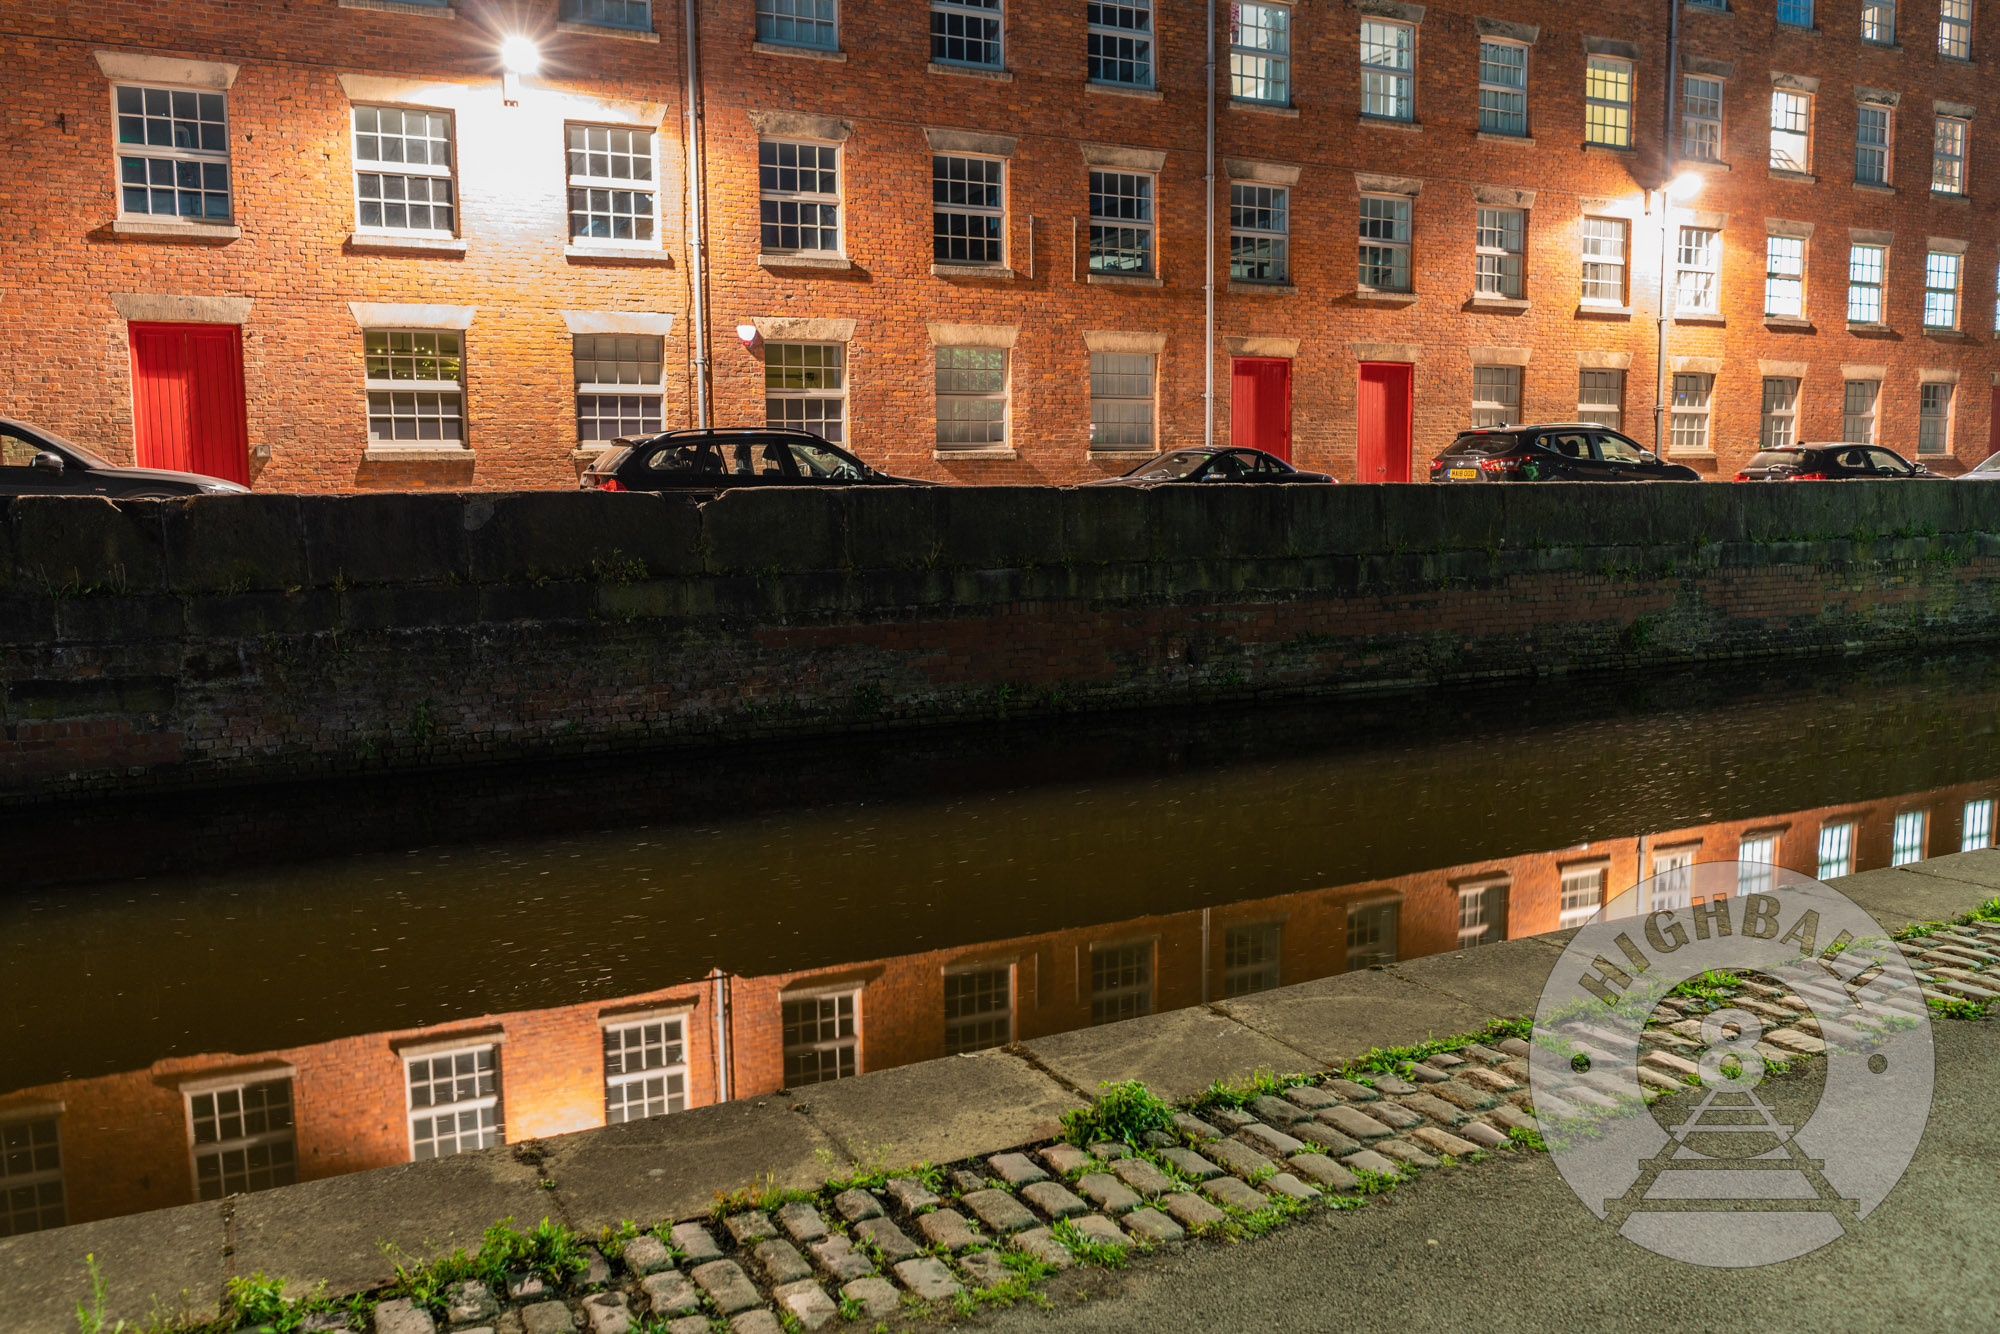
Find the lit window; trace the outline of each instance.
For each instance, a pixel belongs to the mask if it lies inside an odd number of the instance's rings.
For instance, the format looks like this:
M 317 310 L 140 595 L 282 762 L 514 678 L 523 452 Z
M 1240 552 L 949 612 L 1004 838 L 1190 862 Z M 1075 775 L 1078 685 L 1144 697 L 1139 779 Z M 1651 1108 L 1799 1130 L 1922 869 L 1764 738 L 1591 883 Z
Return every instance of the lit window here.
M 413 1160 L 421 1161 L 491 1147 L 502 1142 L 498 1048 L 488 1045 L 429 1056 L 406 1058 L 409 1133 Z
M 372 330 L 364 332 L 365 376 L 370 442 L 384 444 L 463 444 L 464 436 L 462 342 L 458 331 Z
M 122 85 L 115 88 L 121 209 L 124 214 L 227 222 L 231 215 L 227 115 L 223 93 Z
M 651 0 L 563 0 L 560 11 L 561 21 L 590 25 L 621 28 L 643 31 L 652 31 Z
M 657 434 L 662 428 L 663 378 L 662 339 L 656 335 L 573 335 L 573 360 L 579 445 L 603 444 L 618 438 Z
M 1926 258 L 1923 325 L 1926 329 L 1955 330 L 1958 323 L 1958 290 L 1962 256 L 1954 253 L 1931 251 Z
M 1856 244 L 1850 250 L 1847 322 L 1861 324 L 1878 324 L 1883 322 L 1883 282 L 1887 248 L 1881 246 Z
M 1805 241 L 1801 237 L 1767 236 L 1767 265 L 1765 312 L 1768 316 L 1803 317 L 1803 271 L 1805 259 Z
M 1591 422 L 1622 430 L 1622 407 L 1625 373 L 1622 369 L 1584 369 L 1579 371 L 1579 397 L 1578 420 Z
M 1153 1009 L 1152 960 L 1153 947 L 1151 943 L 1115 946 L 1091 946 L 1090 954 L 1091 1024 L 1099 1025 L 1150 1014 Z
M 1482 132 L 1519 136 L 1527 135 L 1526 94 L 1528 47 L 1520 43 L 1483 39 L 1480 44 L 1479 127 Z
M 1603 907 L 1607 870 L 1602 865 L 1593 867 L 1564 869 L 1560 875 L 1560 927 L 1566 929 L 1588 922 Z
M 1470 425 L 1474 430 L 1508 425 L 1520 421 L 1521 381 L 1521 368 L 1514 366 L 1496 366 L 1483 365 L 1473 367 L 1473 396 Z
M 766 426 L 807 430 L 836 445 L 844 442 L 845 403 L 844 344 L 769 343 L 765 347 Z
M 1480 208 L 1476 210 L 1474 295 L 1515 299 L 1524 297 L 1525 211 L 1512 209 Z
M 1862 21 L 1861 29 L 1863 41 L 1888 45 L 1895 43 L 1896 13 L 1896 0 L 1863 0 L 1861 17 Z
M 838 153 L 834 145 L 762 139 L 759 146 L 761 248 L 766 253 L 838 254 L 841 246 Z
M 1973 0 L 1941 0 L 1938 45 L 1940 54 L 1953 58 L 1967 60 L 1971 58 L 1970 34 L 1972 21 Z
M 1720 161 L 1723 85 L 1720 79 L 1692 76 L 1684 78 L 1682 132 L 1682 157 L 1702 161 Z
M 936 443 L 939 450 L 1006 444 L 1007 407 L 1007 354 L 1006 350 L 959 347 L 936 348 Z
M 1719 310 L 1720 233 L 1712 228 L 1680 227 L 1677 255 L 1677 309 L 1684 312 L 1712 314 Z
M 1505 881 L 1461 886 L 1458 890 L 1459 907 L 1457 941 L 1460 948 L 1490 944 L 1506 939 L 1507 885 Z
M 1812 28 L 1814 21 L 1813 0 L 1777 0 L 1776 16 L 1779 23 L 1804 28 Z
M 1411 286 L 1410 256 L 1412 201 L 1405 196 L 1361 196 L 1359 203 L 1359 286 L 1364 289 L 1386 291 L 1409 291 Z
M 983 1050 L 1004 1045 L 1013 1040 L 1013 967 L 1009 965 L 996 968 L 950 972 L 943 976 L 945 1050 L 948 1055 Z
M 1673 377 L 1673 399 L 1670 423 L 1669 447 L 1676 452 L 1703 452 L 1709 449 L 1710 412 L 1713 376 L 1705 373 L 1676 373 Z
M 1153 87 L 1152 6 L 1149 0 L 1091 0 L 1086 6 L 1088 77 L 1090 81 L 1145 89 Z
M 1262 925 L 1229 927 L 1225 933 L 1223 995 L 1228 998 L 1274 989 L 1280 985 L 1281 924 L 1271 923 Z
M 1892 111 L 1886 107 L 1865 104 L 1858 106 L 1855 171 L 1855 181 L 1866 184 L 1887 184 L 1889 177 Z
M 758 40 L 776 45 L 792 45 L 828 50 L 837 48 L 837 0 L 755 0 L 756 32 Z
M 1816 877 L 1821 880 L 1848 875 L 1853 871 L 1853 846 L 1855 825 L 1849 822 L 1824 826 L 1819 833 Z
M 1003 64 L 1001 0 L 931 0 L 930 14 L 931 36 L 932 61 L 997 69 Z
M 1985 849 L 1992 846 L 1994 827 L 1994 803 L 1990 798 L 1966 802 L 1963 809 L 1961 851 L 1971 851 Z
M 1154 177 L 1149 174 L 1091 170 L 1089 174 L 1089 269 L 1093 272 L 1121 275 L 1146 276 L 1154 272 L 1153 239 L 1153 205 Z
M 1346 970 L 1351 971 L 1377 964 L 1393 963 L 1399 959 L 1398 929 L 1399 925 L 1399 903 L 1389 902 L 1349 907 L 1346 920 L 1347 928 Z
M 1805 173 L 1810 170 L 1809 143 L 1812 99 L 1809 94 L 1774 88 L 1771 100 L 1771 122 L 1770 167 L 1775 170 Z
M 646 130 L 575 124 L 568 126 L 569 233 L 572 238 L 650 244 L 655 242 L 655 202 L 652 134 Z
M 1584 302 L 1623 305 L 1626 299 L 1626 255 L 1628 224 L 1624 219 L 1588 217 L 1582 218 L 1582 282 L 1581 297 Z
M 782 999 L 781 1018 L 785 1088 L 793 1088 L 850 1077 L 860 1072 L 859 1049 L 859 992 Z
M 1239 3 L 1230 5 L 1230 70 L 1232 98 L 1280 106 L 1290 104 L 1289 77 L 1292 11 L 1289 6 L 1258 3 Z
M 1360 62 L 1362 69 L 1362 115 L 1406 122 L 1414 118 L 1414 46 L 1415 28 L 1411 25 L 1364 18 L 1360 25 Z
M 1869 444 L 1875 440 L 1876 408 L 1879 392 L 1879 380 L 1848 380 L 1843 385 L 1842 442 Z
M 1933 190 L 1940 193 L 1959 195 L 1966 194 L 1966 151 L 1968 139 L 1968 121 L 1950 117 L 1938 117 L 1935 124 Z
M 353 109 L 357 223 L 363 229 L 449 236 L 455 231 L 455 193 L 452 162 L 452 118 L 450 113 L 359 105 Z
M 1004 163 L 998 159 L 938 155 L 933 157 L 933 258 L 936 263 L 964 265 L 1001 265 L 1004 261 Z
M 1762 415 L 1760 433 L 1760 449 L 1770 449 L 1788 446 L 1796 442 L 1797 399 L 1799 379 L 1787 377 L 1765 377 L 1762 382 Z
M 1951 414 L 1954 386 L 1949 383 L 1925 383 L 1920 386 L 1918 433 L 1918 454 L 1945 454 L 1950 452 Z
M 1739 845 L 1738 894 L 1767 893 L 1772 889 L 1777 852 L 1777 835 L 1760 835 L 1741 839 Z
M 0 1238 L 65 1226 L 67 1221 L 58 1124 L 54 1117 L 0 1123 Z
M 1282 187 L 1234 182 L 1231 187 L 1230 280 L 1242 282 L 1283 283 L 1288 276 L 1289 189 Z
M 687 1075 L 683 1021 L 675 1017 L 606 1027 L 603 1031 L 606 1125 L 686 1110 Z
M 1589 144 L 1619 148 L 1631 147 L 1633 82 L 1633 70 L 1631 62 L 1592 55 L 1587 61 L 1585 139 Z
M 1899 866 L 1923 860 L 1927 820 L 1927 811 L 1909 811 L 1900 813 L 1895 817 L 1892 832 L 1891 866 Z
M 1090 355 L 1091 422 L 1089 447 L 1094 450 L 1118 449 L 1151 450 L 1155 445 L 1154 420 L 1154 389 L 1155 355 L 1150 353 L 1116 353 L 1094 352 Z

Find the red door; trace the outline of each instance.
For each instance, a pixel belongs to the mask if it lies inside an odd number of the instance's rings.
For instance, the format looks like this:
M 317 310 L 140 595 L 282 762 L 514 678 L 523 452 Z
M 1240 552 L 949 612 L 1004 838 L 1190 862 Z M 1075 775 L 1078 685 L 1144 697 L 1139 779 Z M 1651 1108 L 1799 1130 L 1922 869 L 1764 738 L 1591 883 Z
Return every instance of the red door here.
M 1234 358 L 1232 365 L 1231 404 L 1231 445 L 1263 450 L 1289 462 L 1291 457 L 1290 359 L 1281 358 Z
M 1407 363 L 1363 363 L 1359 366 L 1357 472 L 1357 482 L 1409 482 L 1411 473 L 1412 435 L 1412 366 Z
M 240 328 L 235 325 L 132 322 L 130 328 L 137 465 L 198 473 L 247 485 L 249 481 L 247 436 Z

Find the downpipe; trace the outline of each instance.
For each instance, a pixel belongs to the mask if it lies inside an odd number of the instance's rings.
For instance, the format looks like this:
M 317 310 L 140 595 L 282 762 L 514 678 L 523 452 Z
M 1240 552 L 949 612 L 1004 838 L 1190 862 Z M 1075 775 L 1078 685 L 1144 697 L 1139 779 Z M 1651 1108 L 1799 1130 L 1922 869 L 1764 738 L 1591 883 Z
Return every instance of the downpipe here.
M 1214 445 L 1215 403 L 1214 380 L 1215 321 L 1216 139 L 1216 0 L 1209 0 L 1207 7 L 1207 52 L 1206 155 L 1204 176 L 1206 213 L 1204 289 L 1205 313 L 1204 355 L 1204 446 Z
M 694 356 L 697 428 L 710 427 L 709 376 L 710 368 L 705 288 L 706 259 L 706 206 L 703 164 L 702 112 L 698 54 L 697 0 L 684 0 L 685 45 L 686 53 L 687 156 L 691 202 L 690 286 L 691 312 L 695 341 Z

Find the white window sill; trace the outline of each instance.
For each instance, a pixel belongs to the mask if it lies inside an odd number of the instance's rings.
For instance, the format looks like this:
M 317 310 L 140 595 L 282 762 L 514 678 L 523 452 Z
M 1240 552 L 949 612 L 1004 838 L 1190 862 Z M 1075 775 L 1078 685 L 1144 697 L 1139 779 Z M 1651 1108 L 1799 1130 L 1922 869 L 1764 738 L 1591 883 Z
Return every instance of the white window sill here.
M 1016 271 L 1010 267 L 940 263 L 934 263 L 930 267 L 930 275 L 946 278 L 958 278 L 1012 281 L 1017 277 Z
M 1470 297 L 1468 303 L 1471 308 L 1515 312 L 1525 312 L 1531 308 L 1530 300 L 1477 295 Z
M 1086 81 L 1084 86 L 1086 94 L 1097 94 L 1133 98 L 1151 101 L 1161 101 L 1164 95 L 1160 90 L 1090 81 Z
M 1630 304 L 1617 304 L 1598 302 L 1584 301 L 1579 303 L 1575 312 L 1577 316 L 1598 316 L 1624 318 L 1630 318 L 1634 312 Z
M 1696 324 L 1711 325 L 1720 327 L 1726 325 L 1726 317 L 1718 312 L 1676 310 L 1672 316 L 1676 324 Z
M 471 448 L 452 446 L 421 446 L 378 444 L 370 444 L 365 451 L 365 460 L 372 462 L 426 463 L 452 463 L 471 462 L 475 456 Z
M 1296 286 L 1287 284 L 1229 281 L 1225 290 L 1233 294 L 1264 296 L 1286 296 L 1295 295 L 1297 291 Z
M 1016 459 L 1018 455 L 1013 446 L 1003 445 L 964 448 L 938 448 L 934 450 L 933 460 L 943 462 L 968 461 L 1003 461 Z
M 448 5 L 438 5 L 412 2 L 412 0 L 336 0 L 339 8 L 415 14 L 448 19 L 457 19 L 457 11 Z
M 1817 184 L 1819 180 L 1816 174 L 1793 171 L 1788 169 L 1770 168 L 1768 172 L 1769 179 L 1806 184 Z
M 1355 301 L 1378 304 L 1404 306 L 1415 304 L 1419 299 L 1418 294 L 1411 292 L 1399 292 L 1362 288 L 1356 288 L 1351 295 Z
M 658 43 L 660 39 L 658 32 L 630 28 L 562 21 L 557 21 L 556 28 L 557 32 L 654 43 Z
M 1231 98 L 1227 104 L 1229 110 L 1298 119 L 1301 113 L 1296 107 L 1262 102 L 1252 100 Z
M 348 244 L 353 249 L 412 250 L 463 255 L 467 252 L 467 243 L 463 238 L 430 236 L 389 232 L 368 232 L 357 230 L 349 235 Z
M 1478 131 L 1475 137 L 1479 142 L 1502 143 L 1531 148 L 1536 146 L 1536 140 L 1529 136 L 1513 135 L 1490 131 Z
M 796 255 L 759 253 L 756 261 L 759 267 L 769 269 L 812 269 L 836 271 L 850 270 L 854 267 L 852 261 L 842 256 L 826 255 Z
M 1763 323 L 1769 328 L 1790 328 L 1809 329 L 1813 328 L 1811 320 L 1802 316 L 1767 314 L 1763 315 Z
M 1719 456 L 1711 449 L 1669 449 L 1666 457 L 1673 460 L 1691 459 L 1696 460 L 1715 460 Z
M 120 218 L 113 221 L 113 234 L 204 241 L 226 241 L 241 237 L 241 229 L 235 225 L 146 218 Z
M 1851 333 L 1878 335 L 1885 335 L 1891 333 L 1891 327 L 1885 322 L 1850 322 L 1846 324 L 1847 331 Z
M 1091 272 L 1086 275 L 1086 285 L 1099 285 L 1153 288 L 1163 287 L 1163 280 L 1156 276 L 1139 276 Z
M 998 82 L 1014 82 L 1014 75 L 1011 71 L 966 65 L 959 65 L 932 61 L 927 64 L 927 72 L 932 74 L 962 76 Z
M 818 60 L 840 63 L 845 63 L 848 59 L 847 53 L 841 50 L 756 41 L 752 46 L 753 52 L 767 55 Z
M 636 247 L 594 246 L 566 244 L 563 251 L 565 258 L 573 262 L 581 261 L 639 265 L 673 266 L 673 256 L 662 250 Z

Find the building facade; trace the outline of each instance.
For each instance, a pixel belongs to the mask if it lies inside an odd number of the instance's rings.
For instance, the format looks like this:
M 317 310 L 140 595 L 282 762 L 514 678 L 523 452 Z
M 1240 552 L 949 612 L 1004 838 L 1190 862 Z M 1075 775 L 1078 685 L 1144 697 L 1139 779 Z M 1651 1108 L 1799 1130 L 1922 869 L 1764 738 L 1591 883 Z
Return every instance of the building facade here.
M 1670 456 L 1725 480 L 1764 442 L 1867 439 L 1954 473 L 1994 449 L 2000 167 L 1983 80 L 2000 57 L 1991 0 L 1574 0 L 1235 4 L 1208 12 L 1141 0 L 932 0 L 924 10 L 861 0 L 267 0 L 168 7 L 26 4 L 0 15 L 0 46 L 23 79 L 9 162 L 3 316 L 21 351 L 0 372 L 0 408 L 117 459 L 195 468 L 277 489 L 562 486 L 610 438 L 696 422 L 806 425 L 893 471 L 967 483 L 1061 483 L 1117 471 L 1154 450 L 1204 439 L 1211 375 L 1214 438 L 1266 447 L 1345 481 L 1423 480 L 1429 458 L 1465 425 L 1584 418 L 1654 441 Z

